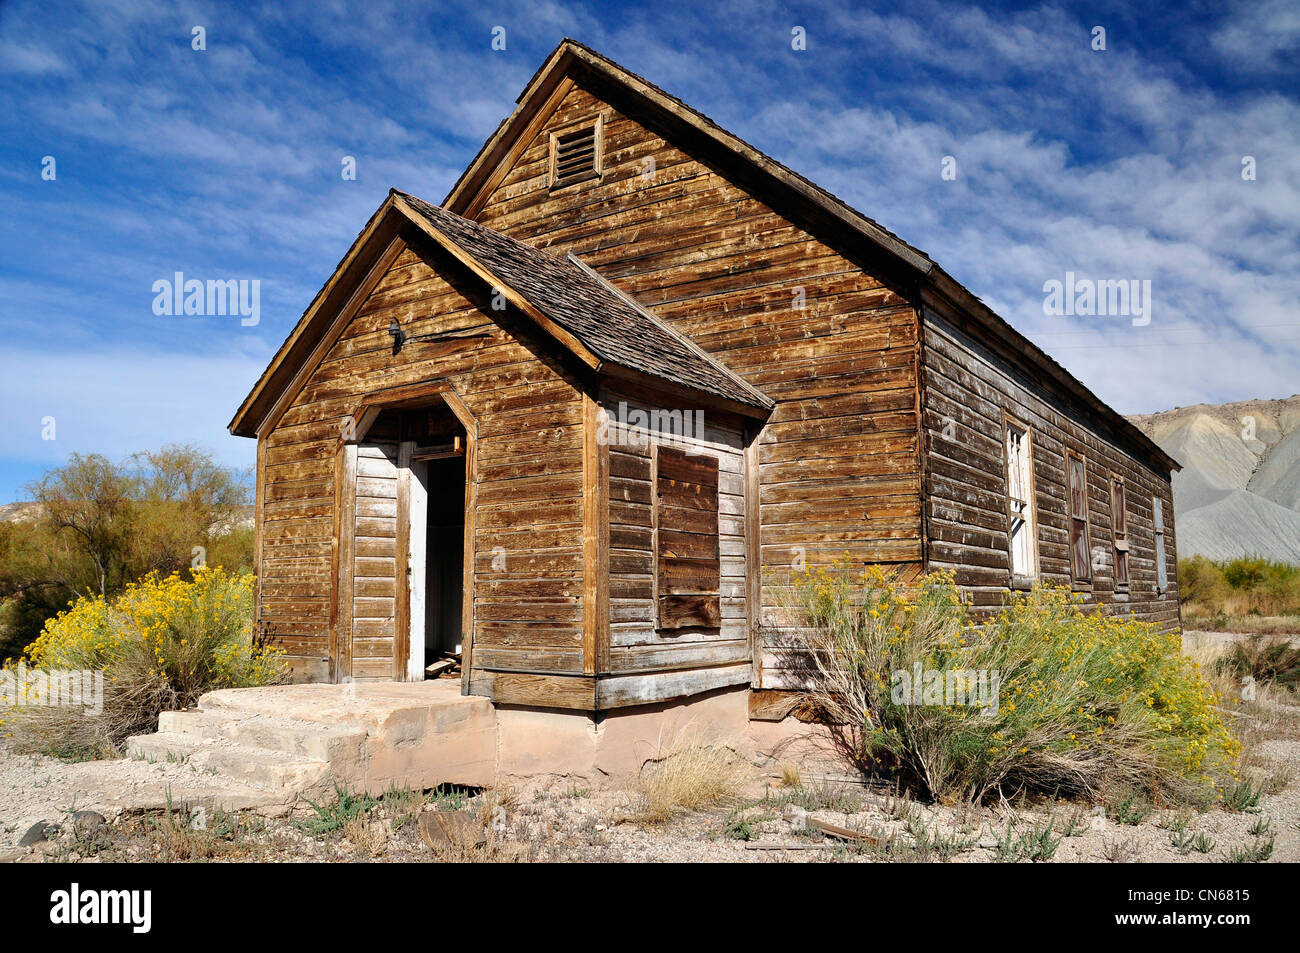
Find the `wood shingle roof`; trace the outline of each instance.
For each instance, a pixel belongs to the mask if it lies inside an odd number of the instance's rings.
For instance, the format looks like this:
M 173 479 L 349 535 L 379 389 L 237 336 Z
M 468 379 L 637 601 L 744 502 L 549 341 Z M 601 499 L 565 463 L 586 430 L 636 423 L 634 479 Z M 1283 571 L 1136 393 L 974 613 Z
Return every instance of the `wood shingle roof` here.
M 672 329 L 573 256 L 560 258 L 396 189 L 393 194 L 491 273 L 584 345 L 601 361 L 767 412 L 775 405 L 772 400 L 707 354 L 684 335 Z

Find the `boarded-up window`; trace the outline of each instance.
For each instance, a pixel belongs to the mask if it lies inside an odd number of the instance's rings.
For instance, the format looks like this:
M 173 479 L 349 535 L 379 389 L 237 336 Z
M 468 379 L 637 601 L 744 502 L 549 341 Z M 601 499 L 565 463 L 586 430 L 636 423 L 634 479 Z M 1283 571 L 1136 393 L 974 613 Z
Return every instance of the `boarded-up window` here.
M 1163 500 L 1156 496 L 1153 500 L 1153 519 L 1155 531 L 1155 554 L 1157 577 L 1157 591 L 1161 594 L 1166 593 L 1168 586 L 1165 546 L 1165 529 L 1163 517 Z
M 1091 567 L 1088 532 L 1088 509 L 1086 467 L 1083 458 L 1073 454 L 1066 455 L 1072 577 L 1077 582 L 1091 581 Z
M 1114 582 L 1116 590 L 1127 591 L 1129 587 L 1129 541 L 1127 531 L 1126 502 L 1126 490 L 1124 480 L 1112 477 L 1111 488 L 1112 522 L 1114 542 Z
M 713 457 L 688 454 L 677 448 L 661 446 L 657 449 L 655 487 L 656 572 L 658 628 L 671 630 L 689 627 L 718 627 L 720 623 L 720 567 L 718 501 L 718 460 Z
M 1035 575 L 1036 522 L 1032 497 L 1033 489 L 1031 436 L 1029 430 L 1008 421 L 1006 425 L 1007 503 L 1011 573 L 1013 577 L 1028 578 Z
M 601 123 L 598 119 L 593 124 L 551 135 L 550 154 L 551 163 L 550 188 L 558 188 L 599 176 L 602 162 Z

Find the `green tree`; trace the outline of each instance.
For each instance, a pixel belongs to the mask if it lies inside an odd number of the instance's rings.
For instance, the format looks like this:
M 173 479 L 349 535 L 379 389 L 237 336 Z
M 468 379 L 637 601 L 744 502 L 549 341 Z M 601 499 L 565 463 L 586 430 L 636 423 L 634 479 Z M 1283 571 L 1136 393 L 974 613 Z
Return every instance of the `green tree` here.
M 44 622 L 75 598 L 91 595 L 111 595 L 150 572 L 184 572 L 201 563 L 222 565 L 233 571 L 251 571 L 253 560 L 253 529 L 247 512 L 249 473 L 218 464 L 208 452 L 193 446 L 168 445 L 159 450 L 139 452 L 116 464 L 99 454 L 73 454 L 65 465 L 51 471 L 27 488 L 35 507 L 35 519 L 0 524 L 0 659 L 11 657 L 38 635 Z

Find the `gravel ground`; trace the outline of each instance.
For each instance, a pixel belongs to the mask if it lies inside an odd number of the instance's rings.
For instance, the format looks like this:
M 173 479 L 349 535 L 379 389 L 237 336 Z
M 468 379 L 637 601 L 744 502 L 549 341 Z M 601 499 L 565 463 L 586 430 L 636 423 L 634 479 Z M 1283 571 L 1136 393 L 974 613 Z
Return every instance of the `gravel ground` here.
M 322 832 L 303 828 L 315 816 L 306 809 L 293 818 L 268 819 L 249 814 L 208 820 L 200 831 L 181 813 L 115 811 L 102 793 L 111 784 L 150 786 L 165 781 L 194 783 L 184 765 L 130 761 L 69 764 L 35 756 L 0 755 L 2 859 L 21 862 L 64 861 L 416 861 L 448 859 L 645 862 L 778 862 L 915 860 L 973 862 L 1023 859 L 1041 844 L 1050 862 L 1198 862 L 1231 860 L 1232 852 L 1274 840 L 1270 862 L 1300 862 L 1300 738 L 1292 736 L 1259 741 L 1253 757 L 1276 779 L 1277 792 L 1263 796 L 1257 810 L 1239 813 L 1216 809 L 1202 813 L 1154 808 L 1134 825 L 1086 805 L 1057 802 L 991 808 L 943 808 L 850 783 L 808 781 L 792 789 L 773 779 L 753 778 L 734 802 L 650 825 L 637 822 L 638 794 L 630 791 L 590 791 L 573 785 L 524 787 L 504 792 L 465 792 L 382 801 L 352 823 Z M 488 844 L 435 855 L 419 836 L 418 813 L 430 809 L 461 810 L 476 818 L 495 819 Z M 875 845 L 852 843 L 822 834 L 802 820 L 809 817 L 876 838 Z M 10 847 L 38 819 L 62 825 L 44 842 L 23 850 Z M 88 807 L 101 811 L 108 824 L 88 832 L 75 830 L 69 812 Z
M 0 855 L 13 846 L 31 826 L 40 821 L 57 822 L 76 810 L 94 810 L 109 818 L 115 818 L 125 805 L 164 805 L 169 790 L 185 792 L 187 796 L 196 797 L 219 790 L 221 781 L 184 763 L 155 762 L 128 759 L 68 763 L 44 756 L 15 754 L 8 742 L 0 740 Z
M 37 755 L 19 755 L 0 739 L 0 860 L 17 862 L 199 859 L 266 862 L 464 859 L 648 862 L 772 862 L 918 860 L 980 862 L 1037 857 L 1054 862 L 1198 862 L 1240 859 L 1242 851 L 1272 847 L 1268 862 L 1300 862 L 1300 702 L 1266 692 L 1257 703 L 1235 708 L 1234 725 L 1246 743 L 1244 773 L 1264 786 L 1257 805 L 1241 813 L 1218 808 L 1200 813 L 1140 804 L 1121 818 L 1119 807 L 1060 802 L 957 808 L 929 805 L 853 783 L 808 780 L 796 787 L 783 787 L 778 779 L 751 775 L 731 802 L 648 825 L 638 821 L 639 794 L 623 790 L 587 790 L 574 785 L 527 785 L 512 790 L 411 795 L 382 801 L 349 823 L 330 830 L 304 828 L 314 815 L 304 803 L 291 819 L 241 814 L 195 830 L 191 818 L 162 810 L 170 790 L 197 799 L 221 789 L 221 779 L 185 763 L 127 760 L 68 763 Z M 493 819 L 486 844 L 431 850 L 419 835 L 418 814 L 431 809 L 463 811 L 477 819 Z M 869 836 L 874 844 L 823 835 L 805 817 Z M 34 847 L 18 848 L 19 839 L 38 821 L 60 826 Z M 91 831 L 74 829 L 73 812 L 96 811 L 107 823 Z M 1189 632 L 1189 647 L 1201 640 L 1228 641 L 1234 636 Z

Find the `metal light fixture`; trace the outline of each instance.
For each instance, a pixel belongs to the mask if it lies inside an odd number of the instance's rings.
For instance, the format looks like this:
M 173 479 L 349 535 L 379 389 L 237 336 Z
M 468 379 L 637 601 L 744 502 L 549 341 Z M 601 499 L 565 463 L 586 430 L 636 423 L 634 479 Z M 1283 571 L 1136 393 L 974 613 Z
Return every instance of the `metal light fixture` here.
M 449 339 L 463 339 L 486 338 L 490 336 L 487 332 L 477 331 L 462 331 L 436 332 L 420 335 L 409 335 L 394 319 L 390 319 L 390 323 L 387 332 L 393 339 L 392 353 L 397 354 L 406 342 L 425 342 Z
M 390 319 L 388 330 L 389 335 L 393 338 L 393 353 L 395 354 L 399 352 L 402 346 L 408 339 L 408 335 L 398 324 L 395 319 Z

